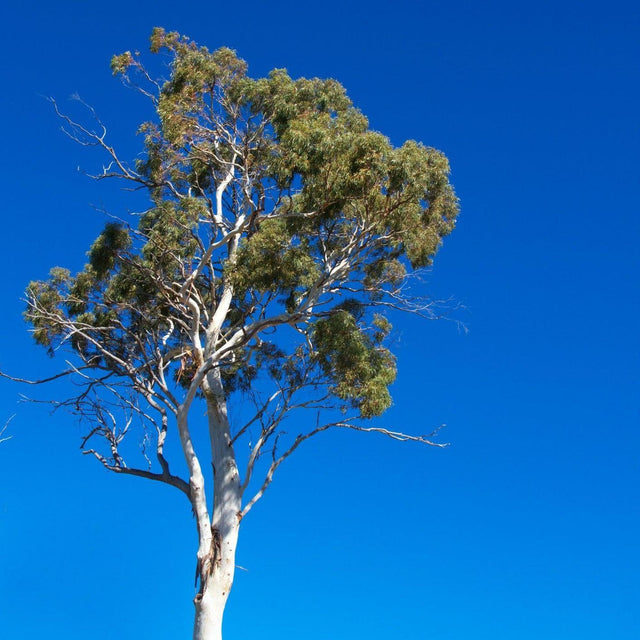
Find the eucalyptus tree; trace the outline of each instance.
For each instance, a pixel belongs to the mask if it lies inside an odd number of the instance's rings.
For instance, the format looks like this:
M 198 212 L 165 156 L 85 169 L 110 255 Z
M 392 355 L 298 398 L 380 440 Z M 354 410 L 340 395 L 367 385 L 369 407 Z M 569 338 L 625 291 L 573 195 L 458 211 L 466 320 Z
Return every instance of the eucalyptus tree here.
M 73 397 L 57 402 L 78 414 L 87 424 L 82 448 L 111 471 L 166 483 L 184 494 L 191 506 L 198 534 L 194 640 L 221 639 L 223 611 L 233 582 L 239 525 L 268 487 L 281 463 L 305 440 L 332 427 L 378 432 L 396 440 L 434 444 L 430 436 L 402 434 L 369 422 L 391 406 L 389 387 L 396 375 L 395 358 L 385 345 L 391 327 L 386 315 L 392 308 L 430 314 L 429 302 L 409 297 L 406 287 L 409 274 L 429 264 L 445 236 L 453 229 L 459 206 L 449 181 L 449 163 L 442 153 L 410 140 L 398 148 L 372 129 L 336 80 L 293 79 L 281 68 L 258 80 L 248 76 L 245 63 L 226 47 L 212 52 L 177 34 L 153 30 L 150 52 L 168 57 L 169 79 L 156 80 L 139 55 L 128 52 L 113 57 L 111 70 L 152 102 L 155 118 L 140 125 L 145 147 L 135 164 L 125 162 L 107 140 L 106 129 L 97 118 L 89 126 L 60 113 L 68 134 L 83 145 L 96 146 L 108 155 L 109 164 L 97 178 L 118 178 L 148 191 L 148 208 L 134 218 L 108 222 L 88 251 L 88 264 L 76 275 L 56 266 L 48 278 L 28 286 L 26 316 L 36 341 L 52 354 L 66 350 L 68 367 L 61 372 L 77 384 Z M 232 424 L 226 407 L 234 394 L 244 399 L 242 422 Z M 164 447 L 171 437 L 178 441 L 187 465 L 171 460 Z M 143 426 L 144 451 L 128 446 L 127 435 Z M 297 435 L 286 436 L 282 425 L 300 410 L 308 417 L 296 420 Z M 207 425 L 198 422 L 197 405 L 206 407 Z

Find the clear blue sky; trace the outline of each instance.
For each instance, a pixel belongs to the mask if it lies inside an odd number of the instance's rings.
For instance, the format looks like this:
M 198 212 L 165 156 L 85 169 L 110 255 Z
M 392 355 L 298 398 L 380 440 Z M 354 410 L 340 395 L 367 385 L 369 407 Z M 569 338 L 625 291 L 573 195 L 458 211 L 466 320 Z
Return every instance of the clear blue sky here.
M 75 170 L 99 168 L 101 160 L 64 139 L 44 95 L 64 99 L 75 91 L 98 109 L 126 155 L 136 154 L 135 124 L 147 115 L 108 70 L 111 54 L 145 47 L 153 25 L 179 30 L 209 47 L 230 46 L 248 61 L 254 77 L 284 65 L 293 76 L 337 77 L 377 129 L 399 144 L 412 137 L 447 153 L 463 208 L 459 225 L 439 255 L 426 286 L 435 296 L 451 296 L 465 305 L 466 335 L 451 322 L 425 323 L 410 317 L 395 325 L 400 372 L 386 423 L 417 433 L 444 422 L 447 450 L 403 445 L 360 434 L 334 433 L 310 443 L 287 463 L 266 496 L 242 525 L 238 562 L 248 571 L 239 571 L 226 616 L 226 639 L 589 640 L 640 638 L 639 258 L 640 232 L 640 8 L 632 2 L 424 2 L 313 2 L 115 2 L 5 3 L 3 9 L 1 125 L 2 242 L 0 292 L 0 366 L 18 375 L 43 375 L 56 365 L 32 345 L 20 318 L 24 285 L 58 263 L 77 269 L 104 220 L 91 206 L 126 211 L 128 198 L 113 184 L 94 184 Z M 0 447 L 0 636 L 13 639 L 171 640 L 191 637 L 195 531 L 187 503 L 177 491 L 133 478 L 112 476 L 79 452 L 80 430 L 71 418 L 49 415 L 45 406 L 16 405 L 21 387 L 0 383 L 0 422 L 18 412 L 9 429 L 14 437 Z

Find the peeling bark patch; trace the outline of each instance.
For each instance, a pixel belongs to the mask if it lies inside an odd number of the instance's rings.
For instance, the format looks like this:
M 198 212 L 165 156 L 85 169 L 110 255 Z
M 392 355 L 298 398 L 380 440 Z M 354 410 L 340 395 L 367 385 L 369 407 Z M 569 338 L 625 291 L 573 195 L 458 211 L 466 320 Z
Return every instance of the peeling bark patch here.
M 209 575 L 213 574 L 216 566 L 220 564 L 222 555 L 221 550 L 221 537 L 220 533 L 218 529 L 212 526 L 212 538 L 210 552 L 210 558 Z
M 200 587 L 194 601 L 196 604 L 200 602 L 206 589 L 209 578 L 213 575 L 215 568 L 221 564 L 222 557 L 221 542 L 221 536 L 218 528 L 212 527 L 211 530 L 212 536 L 209 551 L 205 557 L 198 559 L 196 570 L 196 587 L 200 580 Z

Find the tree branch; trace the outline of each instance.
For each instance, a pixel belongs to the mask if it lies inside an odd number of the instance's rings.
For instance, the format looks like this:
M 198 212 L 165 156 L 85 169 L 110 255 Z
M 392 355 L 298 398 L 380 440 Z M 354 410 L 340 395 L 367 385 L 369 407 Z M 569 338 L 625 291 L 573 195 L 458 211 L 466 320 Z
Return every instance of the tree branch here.
M 141 469 L 133 468 L 110 463 L 107 459 L 94 449 L 84 449 L 81 453 L 92 455 L 98 459 L 103 465 L 107 469 L 116 473 L 135 476 L 145 478 L 156 481 L 165 483 L 175 487 L 185 494 L 188 499 L 191 500 L 189 485 L 182 479 L 173 475 L 164 473 L 160 474 Z

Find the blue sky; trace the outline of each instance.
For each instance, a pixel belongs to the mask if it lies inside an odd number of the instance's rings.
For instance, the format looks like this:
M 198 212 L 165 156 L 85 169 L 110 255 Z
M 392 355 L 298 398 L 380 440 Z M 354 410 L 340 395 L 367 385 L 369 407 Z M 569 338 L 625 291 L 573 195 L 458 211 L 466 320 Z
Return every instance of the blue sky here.
M 283 66 L 294 76 L 337 77 L 376 128 L 398 144 L 411 137 L 443 150 L 450 158 L 463 215 L 428 276 L 425 291 L 461 302 L 466 334 L 452 322 L 425 323 L 409 317 L 395 324 L 400 371 L 386 423 L 417 434 L 444 422 L 448 450 L 397 444 L 363 434 L 333 433 L 315 440 L 288 461 L 266 496 L 242 525 L 236 581 L 226 615 L 226 638 L 468 640 L 637 639 L 640 635 L 639 393 L 639 274 L 640 10 L 634 2 L 540 2 L 364 3 L 218 3 L 116 2 L 98 6 L 80 2 L 6 4 L 2 9 L 3 98 L 0 103 L 2 207 L 0 368 L 21 376 L 42 376 L 57 366 L 32 345 L 20 317 L 24 286 L 58 263 L 77 269 L 104 221 L 95 206 L 124 212 L 131 204 L 115 184 L 94 184 L 75 169 L 100 167 L 100 159 L 64 139 L 45 95 L 64 101 L 75 91 L 97 108 L 124 154 L 136 154 L 135 126 L 148 115 L 108 71 L 111 54 L 145 47 L 153 25 L 177 30 L 210 47 L 231 46 L 246 60 L 254 77 Z M 79 452 L 80 430 L 72 419 L 17 402 L 21 387 L 0 383 L 0 423 L 13 414 L 12 439 L 0 446 L 0 627 L 5 638 L 174 639 L 191 634 L 195 530 L 185 498 L 167 487 L 108 474 Z

